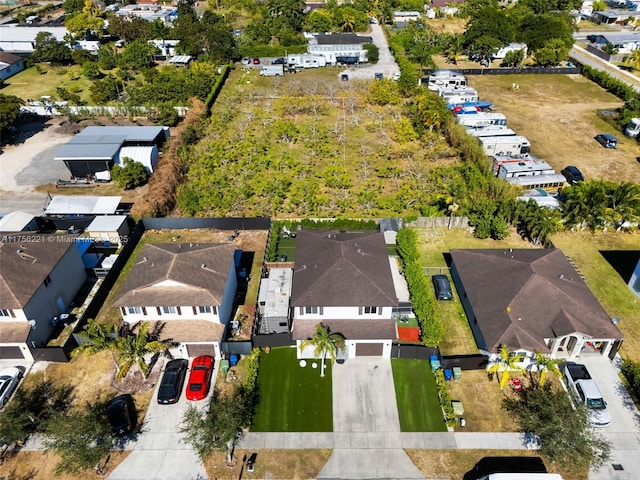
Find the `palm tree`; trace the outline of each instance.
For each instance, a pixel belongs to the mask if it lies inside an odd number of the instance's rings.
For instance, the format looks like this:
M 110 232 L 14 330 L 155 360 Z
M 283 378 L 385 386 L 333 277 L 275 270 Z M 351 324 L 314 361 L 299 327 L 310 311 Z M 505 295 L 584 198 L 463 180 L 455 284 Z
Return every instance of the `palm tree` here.
M 637 50 L 634 50 L 631 56 L 631 60 L 633 65 L 634 70 L 638 71 L 639 69 L 640 71 L 640 49 L 635 49 Z
M 310 346 L 314 346 L 314 355 L 321 358 L 321 377 L 325 377 L 325 360 L 328 353 L 332 363 L 335 361 L 337 350 L 344 350 L 345 346 L 345 337 L 338 333 L 332 333 L 329 327 L 322 323 L 317 324 L 315 333 L 312 337 L 302 341 L 299 347 L 301 351 Z
M 633 222 L 637 221 L 640 216 L 640 185 L 630 182 L 623 182 L 618 185 L 609 185 L 607 196 L 609 205 L 604 211 L 604 217 L 607 221 L 615 226 L 617 230 L 621 230 L 626 221 Z
M 89 319 L 79 335 L 84 341 L 71 352 L 72 359 L 84 353 L 92 355 L 104 350 L 110 350 L 114 363 L 117 369 L 117 362 L 113 353 L 113 349 L 115 346 L 115 342 L 117 335 L 117 327 L 115 324 L 107 325 L 97 322 L 93 319 Z
M 543 385 L 546 379 L 547 373 L 551 373 L 558 378 L 563 377 L 559 367 L 559 361 L 543 354 L 539 351 L 535 351 L 535 362 L 529 370 L 531 384 L 537 387 Z M 533 370 L 534 366 L 538 374 L 537 381 L 534 381 Z
M 126 329 L 123 335 L 117 338 L 114 347 L 117 353 L 118 363 L 118 370 L 116 378 L 120 380 L 125 377 L 133 365 L 137 364 L 145 379 L 149 374 L 150 368 L 144 357 L 149 354 L 155 354 L 167 351 L 172 346 L 172 342 L 168 340 L 159 340 L 161 327 L 157 327 L 150 333 L 148 329 L 150 324 L 143 322 Z M 136 327 L 138 331 L 135 333 Z
M 491 375 L 496 374 L 500 374 L 500 388 L 503 389 L 507 384 L 510 378 L 510 371 L 518 371 L 523 372 L 522 368 L 516 365 L 516 363 L 521 362 L 524 354 L 514 354 L 510 352 L 507 345 L 503 344 L 498 348 L 499 358 L 490 363 L 487 368 L 487 372 Z

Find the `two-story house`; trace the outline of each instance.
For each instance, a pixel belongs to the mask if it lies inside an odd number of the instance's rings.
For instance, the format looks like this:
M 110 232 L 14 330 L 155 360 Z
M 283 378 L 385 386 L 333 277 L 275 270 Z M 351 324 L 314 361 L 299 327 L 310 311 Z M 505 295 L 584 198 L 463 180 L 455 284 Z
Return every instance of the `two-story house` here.
M 210 355 L 221 358 L 219 343 L 223 336 L 225 327 L 230 321 L 237 288 L 237 281 L 234 258 L 235 248 L 232 244 L 191 243 L 176 243 L 154 244 L 147 243 L 140 251 L 114 303 L 119 308 L 124 322 L 130 325 L 140 321 L 148 322 L 152 329 L 158 322 L 162 323 L 162 338 L 180 343 L 186 347 L 189 356 Z
M 75 235 L 45 235 L 29 232 L 19 234 L 2 236 L 0 244 L 0 359 L 33 359 L 28 349 L 44 346 L 49 339 L 58 321 L 60 315 L 67 312 L 74 298 L 86 280 L 87 276 L 80 253 L 75 243 Z
M 390 356 L 392 343 L 397 337 L 396 323 L 392 318 L 392 311 L 398 304 L 383 233 L 377 232 L 299 231 L 297 235 L 295 264 L 291 300 L 293 323 L 292 334 L 299 347 L 302 341 L 313 336 L 317 323 L 323 323 L 333 332 L 342 334 L 346 340 L 345 352 L 338 352 L 338 358 L 353 358 L 357 356 Z M 298 357 L 303 358 L 313 358 L 312 348 L 308 348 L 301 352 L 298 347 Z

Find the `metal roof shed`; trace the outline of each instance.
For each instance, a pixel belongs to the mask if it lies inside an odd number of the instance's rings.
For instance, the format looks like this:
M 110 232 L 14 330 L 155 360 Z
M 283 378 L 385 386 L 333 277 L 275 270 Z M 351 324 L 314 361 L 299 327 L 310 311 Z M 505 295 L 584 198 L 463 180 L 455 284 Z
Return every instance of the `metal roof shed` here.
M 108 243 L 115 245 L 121 245 L 126 242 L 130 231 L 126 215 L 103 215 L 95 217 L 89 226 L 85 229 L 85 233 L 94 241 Z
M 45 210 L 45 215 L 106 215 L 115 213 L 121 200 L 121 196 L 61 196 L 59 195 L 54 197 Z
M 37 231 L 38 229 L 34 215 L 20 211 L 14 211 L 0 218 L 0 232 L 8 232 Z

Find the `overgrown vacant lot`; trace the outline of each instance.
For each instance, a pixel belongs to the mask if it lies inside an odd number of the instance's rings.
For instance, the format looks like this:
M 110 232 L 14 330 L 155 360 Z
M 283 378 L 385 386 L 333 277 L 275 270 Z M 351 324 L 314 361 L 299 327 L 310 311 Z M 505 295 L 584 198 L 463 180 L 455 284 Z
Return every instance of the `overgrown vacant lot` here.
M 340 81 L 337 69 L 328 68 L 310 70 L 283 77 L 259 77 L 257 71 L 233 71 L 212 110 L 212 121 L 203 138 L 190 152 L 187 182 L 179 193 L 179 206 L 184 213 L 203 215 L 240 215 L 259 214 L 298 215 L 382 215 L 392 213 L 415 213 L 438 188 L 440 177 L 434 173 L 435 168 L 458 162 L 455 153 L 439 135 L 428 134 L 418 138 L 405 114 L 396 83 L 389 81 Z M 381 97 L 391 98 L 393 105 L 382 105 Z
M 14 95 L 23 99 L 39 100 L 41 96 L 50 96 L 55 100 L 60 100 L 56 90 L 59 87 L 65 88 L 72 93 L 78 94 L 82 100 L 92 104 L 89 92 L 91 82 L 85 77 L 81 75 L 81 67 L 78 65 L 67 66 L 65 67 L 42 64 L 37 68 L 31 67 L 15 75 L 6 81 L 6 85 L 1 92 L 7 95 Z
M 490 75 L 486 76 L 468 76 L 468 83 L 477 90 L 481 100 L 492 101 L 497 111 L 506 114 L 508 127 L 525 137 L 531 142 L 533 154 L 551 164 L 557 172 L 569 165 L 575 165 L 581 170 L 587 180 L 602 179 L 616 182 L 629 181 L 640 183 L 640 162 L 636 161 L 640 154 L 640 145 L 635 140 L 627 138 L 613 126 L 597 115 L 599 110 L 612 111 L 621 106 L 623 102 L 581 75 Z M 611 133 L 619 138 L 619 149 L 605 149 L 593 139 L 597 133 Z M 511 87 L 514 83 L 519 85 L 517 91 Z

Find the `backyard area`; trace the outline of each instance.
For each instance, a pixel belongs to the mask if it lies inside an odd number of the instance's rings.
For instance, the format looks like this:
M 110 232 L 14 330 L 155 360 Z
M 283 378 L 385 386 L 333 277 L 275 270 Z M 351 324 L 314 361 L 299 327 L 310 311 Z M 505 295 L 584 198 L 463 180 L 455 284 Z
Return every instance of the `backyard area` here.
M 333 422 L 331 364 L 327 361 L 325 377 L 321 377 L 319 362 L 307 361 L 304 367 L 297 361 L 295 348 L 282 347 L 261 353 L 258 381 L 259 402 L 253 420 L 252 431 L 278 432 L 333 432 Z
M 397 405 L 401 431 L 406 432 L 447 432 L 443 419 L 443 414 L 439 403 L 434 375 L 430 371 L 429 363 L 424 360 L 400 359 L 392 359 L 391 362 L 393 374 Z

